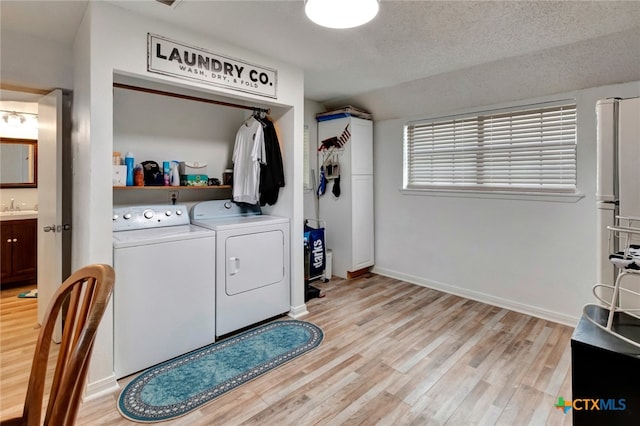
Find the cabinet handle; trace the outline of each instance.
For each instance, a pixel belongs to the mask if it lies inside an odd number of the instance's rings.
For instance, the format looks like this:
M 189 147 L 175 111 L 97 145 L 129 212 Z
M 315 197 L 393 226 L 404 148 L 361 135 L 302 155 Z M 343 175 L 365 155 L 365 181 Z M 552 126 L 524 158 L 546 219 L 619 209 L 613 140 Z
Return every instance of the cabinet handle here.
M 11 238 L 7 239 L 8 244 L 9 243 L 13 242 L 12 241 Z
M 17 243 L 17 238 L 14 238 L 12 241 L 15 243 L 16 241 Z
M 43 228 L 44 232 L 56 232 L 56 226 L 54 225 L 50 225 L 52 226 L 46 226 Z

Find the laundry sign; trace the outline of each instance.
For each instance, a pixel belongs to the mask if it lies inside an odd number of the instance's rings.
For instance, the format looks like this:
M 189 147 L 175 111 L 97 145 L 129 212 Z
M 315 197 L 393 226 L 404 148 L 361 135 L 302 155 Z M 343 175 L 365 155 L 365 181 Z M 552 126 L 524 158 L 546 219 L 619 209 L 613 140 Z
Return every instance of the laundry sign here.
M 251 93 L 272 98 L 277 98 L 277 70 L 253 64 L 174 41 L 161 36 L 148 33 L 147 70 L 151 72 L 189 80 L 201 82 L 233 90 Z

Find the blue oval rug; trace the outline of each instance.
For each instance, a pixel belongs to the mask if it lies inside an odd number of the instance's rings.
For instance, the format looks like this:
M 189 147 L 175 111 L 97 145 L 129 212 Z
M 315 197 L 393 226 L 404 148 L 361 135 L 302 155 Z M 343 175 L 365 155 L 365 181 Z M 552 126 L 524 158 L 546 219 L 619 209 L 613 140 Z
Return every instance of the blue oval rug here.
M 118 409 L 124 417 L 137 422 L 156 422 L 168 420 L 187 414 L 227 392 L 319 346 L 323 338 L 323 331 L 314 324 L 296 320 L 282 320 L 263 325 L 229 338 L 157 365 L 145 371 L 124 387 L 118 399 Z

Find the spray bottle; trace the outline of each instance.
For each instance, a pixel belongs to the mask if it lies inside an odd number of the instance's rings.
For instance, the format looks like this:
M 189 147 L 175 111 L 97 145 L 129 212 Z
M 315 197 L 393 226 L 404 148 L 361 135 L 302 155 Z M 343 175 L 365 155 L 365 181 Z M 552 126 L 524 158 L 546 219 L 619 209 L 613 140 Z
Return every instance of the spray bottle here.
M 171 171 L 170 178 L 170 185 L 173 186 L 180 186 L 180 181 L 179 170 L 178 165 L 179 165 L 177 161 L 172 161 Z

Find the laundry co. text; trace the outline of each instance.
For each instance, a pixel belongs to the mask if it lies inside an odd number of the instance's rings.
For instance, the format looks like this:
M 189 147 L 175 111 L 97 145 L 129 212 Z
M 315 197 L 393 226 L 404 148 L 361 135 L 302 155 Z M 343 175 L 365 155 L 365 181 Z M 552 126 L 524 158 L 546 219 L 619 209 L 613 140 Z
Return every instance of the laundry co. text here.
M 220 55 L 214 54 L 205 50 L 192 47 L 155 35 L 148 34 L 148 71 L 192 80 L 196 80 L 228 88 L 275 98 L 277 97 L 277 71 Z

